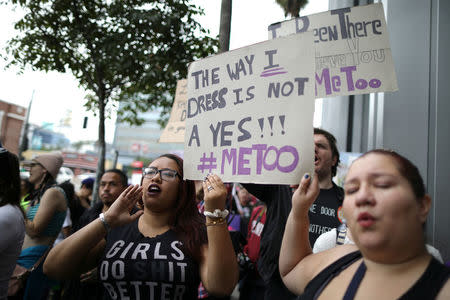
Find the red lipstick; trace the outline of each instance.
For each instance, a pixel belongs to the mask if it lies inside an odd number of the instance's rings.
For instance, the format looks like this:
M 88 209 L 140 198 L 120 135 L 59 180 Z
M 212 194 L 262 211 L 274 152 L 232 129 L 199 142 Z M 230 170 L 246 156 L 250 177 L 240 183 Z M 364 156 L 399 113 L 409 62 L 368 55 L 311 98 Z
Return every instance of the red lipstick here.
M 366 212 L 363 212 L 358 215 L 357 221 L 360 226 L 364 228 L 368 228 L 372 226 L 375 222 L 375 218 L 370 214 Z

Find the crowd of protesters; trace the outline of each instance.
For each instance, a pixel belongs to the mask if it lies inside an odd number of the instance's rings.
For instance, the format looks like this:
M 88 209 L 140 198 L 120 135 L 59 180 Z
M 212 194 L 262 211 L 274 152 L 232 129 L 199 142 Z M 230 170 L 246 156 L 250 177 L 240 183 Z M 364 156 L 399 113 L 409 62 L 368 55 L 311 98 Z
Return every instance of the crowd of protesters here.
M 343 188 L 333 182 L 340 159 L 335 137 L 330 133 L 317 127 L 314 131 L 315 157 L 315 174 L 305 174 L 298 185 L 291 186 L 271 184 L 224 183 L 217 174 L 208 174 L 203 181 L 183 180 L 183 159 L 173 154 L 162 155 L 144 168 L 140 185 L 129 185 L 127 176 L 122 170 L 110 169 L 102 174 L 97 191 L 93 191 L 94 179 L 85 179 L 76 192 L 72 182 L 56 183 L 56 176 L 64 161 L 59 153 L 44 154 L 24 163 L 31 171 L 28 179 L 20 178 L 18 157 L 0 146 L 0 224 L 2 231 L 0 239 L 0 299 L 229 299 L 234 290 L 239 291 L 239 299 L 302 299 L 367 299 L 374 295 L 383 299 L 446 299 L 450 297 L 449 269 L 443 265 L 438 249 L 426 244 L 423 229 L 431 204 L 419 171 L 408 159 L 393 151 L 372 150 L 355 160 L 348 171 Z M 27 274 L 24 286 L 14 295 L 8 295 L 8 284 L 19 269 L 33 270 Z M 91 203 L 93 193 L 98 193 L 99 203 Z

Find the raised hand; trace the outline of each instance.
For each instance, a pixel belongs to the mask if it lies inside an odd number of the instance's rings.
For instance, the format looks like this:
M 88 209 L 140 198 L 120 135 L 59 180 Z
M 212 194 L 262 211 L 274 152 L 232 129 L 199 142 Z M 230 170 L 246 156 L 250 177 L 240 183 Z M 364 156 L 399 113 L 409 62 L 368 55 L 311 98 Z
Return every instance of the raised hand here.
M 305 174 L 302 178 L 300 182 L 299 186 L 293 195 L 292 200 L 292 213 L 297 217 L 301 217 L 306 213 L 307 215 L 309 209 L 312 204 L 316 199 L 320 191 L 318 184 L 318 177 L 319 176 L 315 175 L 311 182 L 311 177 L 309 174 Z
M 135 207 L 138 200 L 142 198 L 142 188 L 138 185 L 131 185 L 126 188 L 114 202 L 108 210 L 104 213 L 106 222 L 112 227 L 116 227 L 130 223 L 136 219 L 144 213 L 141 209 L 132 215 L 130 215 L 131 211 Z
M 204 194 L 205 210 L 212 212 L 216 209 L 224 210 L 225 204 L 227 194 L 227 190 L 224 184 L 218 175 L 214 174 L 209 174 L 202 183 L 203 187 Z

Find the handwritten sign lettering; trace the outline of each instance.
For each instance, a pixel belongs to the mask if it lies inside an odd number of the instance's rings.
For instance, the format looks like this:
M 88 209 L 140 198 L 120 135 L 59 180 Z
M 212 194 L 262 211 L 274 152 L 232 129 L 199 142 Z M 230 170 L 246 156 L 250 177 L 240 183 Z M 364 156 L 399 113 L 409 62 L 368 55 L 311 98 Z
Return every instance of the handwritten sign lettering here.
M 176 93 L 169 120 L 160 137 L 159 142 L 162 143 L 184 143 L 185 125 L 186 116 L 187 108 L 186 110 L 187 92 L 187 79 L 182 79 L 177 82 Z
M 316 98 L 329 97 L 387 91 L 394 91 L 398 89 L 383 8 L 381 3 L 333 10 L 322 13 L 301 17 L 283 22 L 270 25 L 268 29 L 269 39 L 276 38 L 296 33 L 313 32 L 314 41 L 311 46 L 315 48 L 315 92 Z
M 184 160 L 184 177 L 191 179 L 202 179 L 209 173 L 219 174 L 224 181 L 296 184 L 304 173 L 313 171 L 314 150 L 313 135 L 314 93 L 314 52 L 312 31 L 299 35 L 294 35 L 249 46 L 193 62 L 189 67 L 187 82 L 186 121 Z

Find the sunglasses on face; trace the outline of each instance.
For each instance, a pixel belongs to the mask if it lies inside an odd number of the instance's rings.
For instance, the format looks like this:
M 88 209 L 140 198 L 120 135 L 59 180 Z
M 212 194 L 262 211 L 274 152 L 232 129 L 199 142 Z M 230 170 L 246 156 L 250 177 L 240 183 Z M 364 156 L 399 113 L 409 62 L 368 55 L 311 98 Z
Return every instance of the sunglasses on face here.
M 143 177 L 147 179 L 151 179 L 153 178 L 159 173 L 161 179 L 167 181 L 174 181 L 177 176 L 181 178 L 177 171 L 171 169 L 165 168 L 167 169 L 158 169 L 154 167 L 148 167 L 143 169 Z

